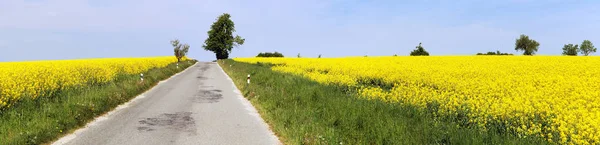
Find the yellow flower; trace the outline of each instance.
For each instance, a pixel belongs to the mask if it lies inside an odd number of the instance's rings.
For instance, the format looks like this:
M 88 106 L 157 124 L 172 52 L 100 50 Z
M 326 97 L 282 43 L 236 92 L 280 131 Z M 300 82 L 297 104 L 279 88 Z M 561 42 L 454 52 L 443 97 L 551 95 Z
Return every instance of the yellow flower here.
M 396 102 L 408 104 L 427 110 L 433 104 L 439 104 L 436 115 L 454 116 L 465 114 L 470 122 L 475 123 L 483 129 L 495 124 L 505 124 L 506 128 L 517 132 L 521 136 L 536 136 L 545 138 L 549 140 L 554 139 L 560 143 L 567 144 L 600 144 L 600 74 L 600 57 L 523 56 L 431 56 L 429 57 L 374 57 L 316 58 L 237 58 L 236 61 L 252 63 L 267 63 L 278 64 L 271 68 L 275 71 L 284 72 L 302 76 L 324 84 L 331 84 L 342 85 L 358 89 L 358 95 L 366 99 L 379 99 L 388 102 Z
M 35 61 L 21 62 L 0 62 L 0 108 L 4 107 L 8 107 L 23 97 L 29 97 L 36 98 L 42 96 L 49 96 L 61 89 L 87 87 L 85 86 L 101 83 L 105 83 L 114 80 L 117 75 L 122 74 L 137 74 L 153 68 L 165 67 L 169 64 L 177 61 L 175 57 L 170 56 L 168 57 L 129 58 L 84 59 L 78 60 Z

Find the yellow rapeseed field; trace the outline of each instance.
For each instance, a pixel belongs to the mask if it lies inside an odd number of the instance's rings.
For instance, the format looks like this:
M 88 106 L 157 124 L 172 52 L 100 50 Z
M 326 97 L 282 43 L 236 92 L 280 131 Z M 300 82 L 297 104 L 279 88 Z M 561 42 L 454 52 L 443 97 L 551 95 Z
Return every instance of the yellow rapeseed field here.
M 371 99 L 379 99 L 394 103 L 401 103 L 435 111 L 435 115 L 442 117 L 464 118 L 467 125 L 474 125 L 486 130 L 491 128 L 508 130 L 521 137 L 530 137 L 535 136 L 543 138 L 549 141 L 564 144 L 600 144 L 600 57 L 533 56 L 430 56 L 428 57 L 358 57 L 336 58 L 240 58 L 235 61 L 254 63 L 259 62 L 277 64 L 272 67 L 272 70 L 301 75 L 321 83 L 348 86 L 358 89 L 359 95 Z
M 34 99 L 41 96 L 49 96 L 58 90 L 69 88 L 85 87 L 91 85 L 112 81 L 119 74 L 136 74 L 147 71 L 152 68 L 160 67 L 164 67 L 173 62 L 177 62 L 176 57 L 171 56 L 167 57 L 130 58 L 83 59 L 77 60 L 30 61 L 24 62 L 0 62 L 0 108 L 8 107 L 23 97 L 31 97 Z

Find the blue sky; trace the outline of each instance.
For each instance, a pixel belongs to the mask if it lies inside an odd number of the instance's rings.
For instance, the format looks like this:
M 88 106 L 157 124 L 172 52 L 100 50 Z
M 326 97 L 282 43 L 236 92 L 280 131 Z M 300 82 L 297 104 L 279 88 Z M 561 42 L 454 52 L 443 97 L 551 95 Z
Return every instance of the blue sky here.
M 562 46 L 568 43 L 580 44 L 585 38 L 600 45 L 600 1 L 548 0 L 504 0 L 500 1 L 480 0 L 451 0 L 397 1 L 393 0 L 375 1 L 349 0 L 300 0 L 296 1 L 274 0 L 18 0 L 0 0 L 0 61 L 10 61 L 118 57 L 163 56 L 173 54 L 169 41 L 176 38 L 191 45 L 189 56 L 201 60 L 214 60 L 214 53 L 203 50 L 202 45 L 207 36 L 207 31 L 218 15 L 229 12 L 236 25 L 237 34 L 247 39 L 243 46 L 234 49 L 230 57 L 251 57 L 260 52 L 269 51 L 278 51 L 287 56 L 296 56 L 299 52 L 302 56 L 315 57 L 321 53 L 324 57 L 392 55 L 406 55 L 420 42 L 433 55 L 471 55 L 477 53 L 497 50 L 514 53 L 514 41 L 521 34 L 525 34 L 541 43 L 538 54 L 547 55 L 560 55 Z

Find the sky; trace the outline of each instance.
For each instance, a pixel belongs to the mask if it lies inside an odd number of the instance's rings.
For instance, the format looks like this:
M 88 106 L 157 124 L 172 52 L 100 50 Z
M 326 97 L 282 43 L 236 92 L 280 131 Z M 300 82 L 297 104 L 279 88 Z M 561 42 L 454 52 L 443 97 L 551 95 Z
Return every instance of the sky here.
M 239 35 L 246 39 L 245 44 L 234 49 L 229 57 L 254 57 L 260 52 L 280 52 L 287 56 L 294 57 L 299 53 L 304 57 L 316 57 L 320 54 L 324 57 L 400 55 L 408 55 L 420 42 L 431 55 L 472 55 L 479 52 L 497 51 L 522 54 L 514 50 L 514 44 L 519 35 L 524 34 L 540 43 L 538 55 L 560 55 L 564 44 L 580 44 L 584 40 L 590 40 L 600 47 L 600 1 L 564 0 L 436 0 L 410 1 L 386 0 L 373 1 L 355 0 L 298 0 L 294 1 L 282 0 L 0 0 L 0 61 L 15 61 L 126 57 L 165 56 L 173 55 L 173 48 L 168 41 L 176 39 L 191 45 L 188 57 L 206 61 L 215 60 L 214 53 L 204 50 L 202 46 L 212 23 L 223 13 L 230 13 L 237 31 L 233 34 Z

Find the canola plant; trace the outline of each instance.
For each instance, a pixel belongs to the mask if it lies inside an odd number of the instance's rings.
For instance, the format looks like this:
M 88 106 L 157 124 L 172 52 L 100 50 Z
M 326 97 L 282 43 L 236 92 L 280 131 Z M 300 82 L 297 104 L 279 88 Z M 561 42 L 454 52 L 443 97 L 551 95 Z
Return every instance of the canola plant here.
M 59 90 L 85 87 L 104 83 L 112 81 L 120 74 L 138 74 L 153 68 L 160 68 L 177 61 L 175 57 L 170 56 L 166 57 L 129 58 L 82 59 L 78 60 L 62 60 L 40 61 L 14 62 L 0 62 L 0 108 L 9 107 L 24 97 L 29 97 L 33 99 L 40 97 L 44 97 L 51 96 Z
M 370 99 L 377 99 L 392 103 L 400 103 L 434 111 L 436 116 L 455 118 L 467 125 L 476 126 L 485 130 L 492 129 L 501 130 L 522 137 L 540 137 L 551 142 L 563 144 L 600 144 L 600 57 L 533 56 L 430 56 L 428 57 L 357 57 L 335 58 L 237 58 L 236 61 L 251 63 L 266 63 L 275 64 L 270 68 L 275 71 L 300 75 L 321 83 L 335 85 L 342 85 L 357 89 L 358 95 Z

